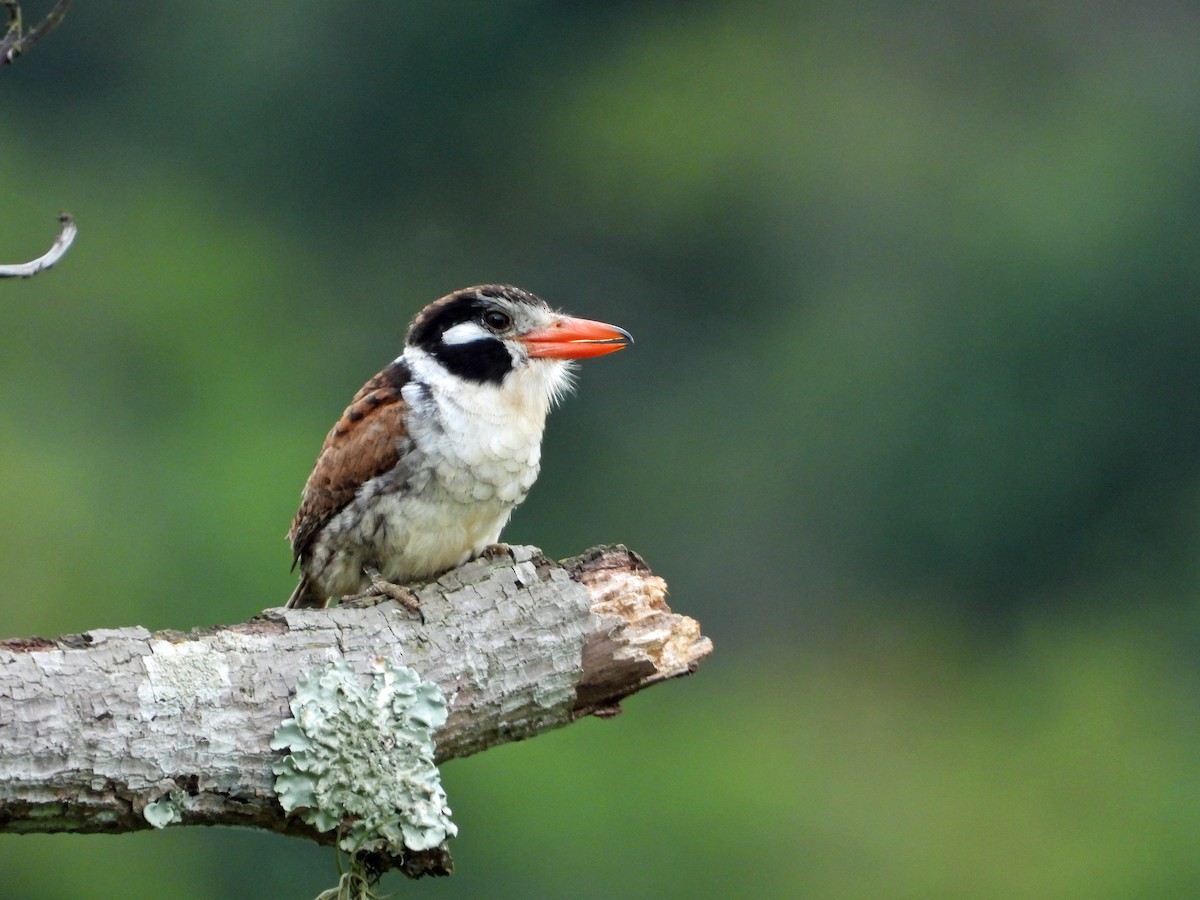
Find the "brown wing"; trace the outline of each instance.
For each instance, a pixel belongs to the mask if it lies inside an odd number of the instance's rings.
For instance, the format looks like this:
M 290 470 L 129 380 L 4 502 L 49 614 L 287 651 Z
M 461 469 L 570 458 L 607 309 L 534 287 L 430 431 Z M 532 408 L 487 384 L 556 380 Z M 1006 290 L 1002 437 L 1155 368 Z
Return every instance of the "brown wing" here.
M 400 391 L 412 376 L 405 363 L 397 360 L 371 379 L 361 388 L 328 435 L 302 493 L 301 505 L 293 520 L 287 536 L 292 545 L 294 556 L 293 565 L 304 555 L 322 527 L 352 500 L 361 486 L 370 479 L 391 469 L 400 458 L 400 448 L 406 438 L 405 415 L 408 409 Z

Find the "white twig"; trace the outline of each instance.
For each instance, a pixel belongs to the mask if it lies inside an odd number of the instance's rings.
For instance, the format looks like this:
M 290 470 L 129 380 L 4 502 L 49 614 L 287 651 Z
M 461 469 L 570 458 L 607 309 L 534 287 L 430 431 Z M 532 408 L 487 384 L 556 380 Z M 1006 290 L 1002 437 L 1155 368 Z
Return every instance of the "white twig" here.
M 73 243 L 78 230 L 72 217 L 64 212 L 59 218 L 62 227 L 58 236 L 49 250 L 41 256 L 29 262 L 9 265 L 0 264 L 0 278 L 29 278 L 57 263 Z

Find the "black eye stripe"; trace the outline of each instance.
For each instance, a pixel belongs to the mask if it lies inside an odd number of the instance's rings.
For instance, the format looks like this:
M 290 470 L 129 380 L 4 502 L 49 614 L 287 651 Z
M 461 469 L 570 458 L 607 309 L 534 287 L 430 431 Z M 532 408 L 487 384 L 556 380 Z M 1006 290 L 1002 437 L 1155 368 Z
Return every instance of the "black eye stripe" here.
M 512 359 L 508 351 L 499 340 L 485 340 L 458 345 L 439 344 L 433 349 L 433 354 L 449 372 L 467 380 L 482 383 L 500 384 L 513 367 Z
M 475 382 L 500 383 L 513 366 L 513 359 L 500 337 L 512 328 L 514 320 L 509 308 L 520 310 L 527 306 L 536 309 L 547 309 L 545 303 L 533 294 L 511 287 L 496 285 L 483 285 L 458 291 L 430 304 L 418 315 L 408 333 L 407 344 L 423 350 L 437 359 L 452 373 Z M 452 327 L 472 322 L 496 335 L 451 345 L 445 344 L 443 337 Z
M 444 333 L 457 325 L 473 321 L 478 322 L 493 330 L 504 330 L 512 325 L 512 317 L 505 310 L 497 308 L 493 300 L 471 296 L 453 296 L 449 299 L 433 304 L 419 315 L 408 335 L 408 343 L 427 348 L 440 340 Z M 487 321 L 492 314 L 503 316 L 508 323 L 497 328 Z

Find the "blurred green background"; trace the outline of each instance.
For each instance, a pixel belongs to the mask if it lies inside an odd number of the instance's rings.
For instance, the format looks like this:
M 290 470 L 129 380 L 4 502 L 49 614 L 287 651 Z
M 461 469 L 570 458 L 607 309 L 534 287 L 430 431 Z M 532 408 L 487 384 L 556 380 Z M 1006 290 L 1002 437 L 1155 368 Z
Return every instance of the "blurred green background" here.
M 434 897 L 1111 897 L 1200 895 L 1200 587 L 1200 7 L 1187 3 L 367 3 L 77 3 L 61 28 L 0 74 L 0 262 L 30 260 L 49 246 L 61 208 L 76 214 L 82 235 L 59 267 L 32 280 L 0 282 L 0 635 L 47 635 L 124 624 L 180 628 L 239 621 L 285 598 L 293 583 L 284 533 L 325 430 L 359 384 L 399 352 L 407 321 L 427 301 L 472 282 L 514 282 L 574 313 L 621 323 L 639 339 L 633 351 L 584 365 L 578 393 L 550 419 L 541 480 L 505 535 L 563 557 L 600 542 L 625 541 L 671 583 L 673 608 L 697 617 L 717 650 L 696 676 L 628 700 L 625 712 L 447 765 L 443 773 L 458 825 L 455 878 L 383 887 Z M 334 882 L 331 852 L 297 841 L 237 830 L 174 829 L 125 836 L 0 836 L 0 898 L 306 897 Z

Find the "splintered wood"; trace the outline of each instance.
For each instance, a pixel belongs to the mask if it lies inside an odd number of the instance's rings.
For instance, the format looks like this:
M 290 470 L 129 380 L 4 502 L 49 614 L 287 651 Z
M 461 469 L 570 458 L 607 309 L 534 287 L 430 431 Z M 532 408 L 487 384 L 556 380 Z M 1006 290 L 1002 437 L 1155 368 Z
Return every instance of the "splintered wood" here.
M 701 634 L 698 621 L 672 612 L 666 604 L 667 582 L 654 574 L 640 557 L 620 545 L 594 549 L 564 564 L 572 569 L 574 577 L 587 588 L 592 600 L 591 611 L 601 622 L 589 635 L 583 651 L 583 677 L 578 686 L 576 711 L 609 717 L 619 711 L 617 701 L 651 684 L 691 673 L 712 650 L 712 641 Z

